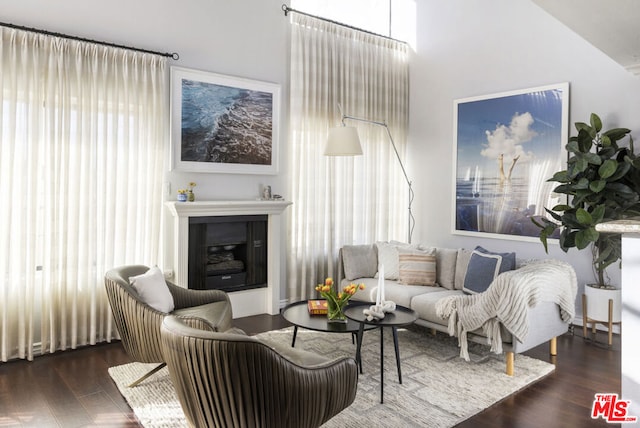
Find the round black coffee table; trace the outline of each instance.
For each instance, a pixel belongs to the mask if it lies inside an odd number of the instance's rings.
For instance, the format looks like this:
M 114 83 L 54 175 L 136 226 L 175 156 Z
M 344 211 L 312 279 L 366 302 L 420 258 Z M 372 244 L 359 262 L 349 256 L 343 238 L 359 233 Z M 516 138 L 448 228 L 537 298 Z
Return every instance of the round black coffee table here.
M 349 319 L 345 322 L 329 322 L 326 314 L 320 315 L 313 315 L 309 314 L 307 303 L 309 302 L 306 300 L 287 305 L 282 311 L 282 316 L 289 322 L 294 325 L 293 337 L 291 346 L 294 348 L 298 329 L 300 327 L 310 330 L 331 333 L 351 333 L 360 342 L 362 342 L 357 336 L 367 330 L 375 329 L 377 327 L 372 325 L 362 329 L 360 323 Z M 347 308 L 354 308 L 359 307 L 362 309 L 370 306 L 372 302 L 364 302 L 350 301 Z M 359 363 L 361 374 L 362 372 L 362 367 Z
M 381 403 L 383 403 L 384 363 L 383 330 L 384 327 L 391 327 L 392 329 L 399 383 L 402 384 L 402 378 L 398 343 L 397 332 L 397 327 L 413 324 L 418 318 L 417 313 L 409 308 L 397 305 L 395 311 L 386 313 L 384 319 L 368 321 L 362 311 L 366 306 L 347 308 L 344 312 L 347 318 L 352 321 L 359 323 L 360 330 L 356 336 L 358 341 L 356 352 L 356 361 L 361 368 L 361 353 L 362 333 L 365 329 L 380 328 L 380 373 Z

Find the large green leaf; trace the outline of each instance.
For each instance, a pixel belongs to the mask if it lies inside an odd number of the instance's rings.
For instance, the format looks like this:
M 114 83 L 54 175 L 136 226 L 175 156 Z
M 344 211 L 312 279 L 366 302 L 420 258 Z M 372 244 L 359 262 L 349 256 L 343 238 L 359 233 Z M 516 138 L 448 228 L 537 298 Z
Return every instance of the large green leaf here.
M 583 208 L 579 208 L 576 213 L 576 217 L 579 223 L 583 225 L 591 225 L 593 221 L 591 214 L 584 209 Z
M 563 171 L 556 172 L 551 179 L 547 180 L 548 181 L 552 181 L 564 183 L 569 182 L 571 181 L 566 170 L 561 170 Z
M 625 162 L 621 162 L 617 163 L 617 170 L 612 176 L 608 177 L 607 181 L 616 181 L 627 175 L 632 166 L 631 163 L 627 162 L 628 157 L 629 156 L 625 157 Z
M 557 214 L 557 213 L 550 210 L 546 208 L 545 209 L 553 218 L 559 222 L 562 222 L 562 218 L 561 215 Z
M 612 176 L 616 171 L 618 166 L 618 163 L 614 160 L 610 159 L 606 159 L 598 169 L 598 174 L 599 174 L 601 178 L 605 179 Z
M 598 152 L 598 154 L 601 158 L 605 159 L 609 159 L 614 157 L 616 153 L 616 148 L 610 146 L 610 147 L 601 148 Z
M 576 153 L 580 151 L 578 142 L 577 137 L 572 138 L 565 147 L 565 149 L 570 153 Z
M 605 188 L 606 184 L 606 180 L 596 180 L 598 181 L 594 181 L 589 184 L 589 190 L 590 190 L 595 193 L 599 193 L 600 192 Z
M 595 207 L 591 213 L 592 219 L 594 224 L 600 223 L 603 219 L 605 214 L 606 207 L 603 205 L 599 205 Z
M 589 153 L 593 144 L 593 139 L 595 138 L 595 134 L 593 134 L 589 131 L 585 129 L 580 129 L 578 135 L 577 140 L 580 152 L 585 153 Z M 592 129 L 587 126 L 590 131 Z
M 570 176 L 574 177 L 578 174 L 585 171 L 589 165 L 587 158 L 583 156 L 578 156 L 580 157 L 576 157 L 575 162 L 571 171 Z
M 617 141 L 625 137 L 625 136 L 631 132 L 631 130 L 626 128 L 614 128 L 602 133 L 602 136 L 606 136 L 607 137 L 612 141 Z
M 577 232 L 575 236 L 575 244 L 577 249 L 581 250 L 589 246 L 589 245 L 597 240 L 599 236 L 599 232 L 596 231 L 595 228 L 592 227 L 587 229 L 583 230 Z
M 588 153 L 584 155 L 584 157 L 588 163 L 594 165 L 601 165 L 602 163 L 602 159 L 598 154 L 594 153 Z
M 632 197 L 638 193 L 627 185 L 620 182 L 608 182 L 606 186 L 607 190 L 614 192 L 623 197 Z
M 595 129 L 596 132 L 600 132 L 602 128 L 602 122 L 598 115 L 594 113 L 591 113 L 590 117 L 590 121 L 591 127 Z
M 588 189 L 589 187 L 589 181 L 588 179 L 583 177 L 584 178 L 579 179 L 578 182 L 573 184 L 573 189 L 578 190 Z

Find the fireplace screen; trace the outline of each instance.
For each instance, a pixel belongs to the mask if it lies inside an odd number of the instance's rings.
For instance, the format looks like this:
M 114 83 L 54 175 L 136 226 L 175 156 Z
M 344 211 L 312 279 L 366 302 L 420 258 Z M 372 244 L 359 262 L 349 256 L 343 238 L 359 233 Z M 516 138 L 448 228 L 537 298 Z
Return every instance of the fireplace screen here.
M 262 287 L 267 287 L 267 229 L 268 219 L 266 215 L 228 216 L 192 217 L 189 221 L 189 278 L 188 287 L 194 289 L 218 289 L 229 292 Z

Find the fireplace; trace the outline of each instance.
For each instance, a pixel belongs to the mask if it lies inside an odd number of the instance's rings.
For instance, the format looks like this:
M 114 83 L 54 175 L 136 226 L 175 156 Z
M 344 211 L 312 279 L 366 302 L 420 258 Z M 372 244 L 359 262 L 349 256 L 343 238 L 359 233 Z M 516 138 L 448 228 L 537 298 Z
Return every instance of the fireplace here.
M 284 298 L 281 293 L 284 264 L 283 256 L 284 217 L 282 213 L 292 202 L 280 200 L 237 200 L 233 201 L 206 201 L 184 202 L 169 201 L 165 203 L 173 218 L 165 242 L 169 251 L 166 255 L 164 268 L 171 281 L 180 286 L 187 288 L 207 289 L 216 288 L 227 291 L 232 304 L 234 318 L 267 313 L 273 315 L 278 314 Z M 209 264 L 209 255 L 222 251 L 232 252 L 235 269 L 224 273 L 219 270 L 208 275 L 206 271 Z M 189 273 L 191 265 L 195 267 L 198 275 Z M 244 271 L 238 271 L 239 260 L 244 264 Z M 216 224 L 224 227 L 214 232 Z M 228 253 L 221 258 L 230 259 Z M 238 224 L 247 223 L 244 227 Z M 213 256 L 214 261 L 220 261 Z
M 267 287 L 267 225 L 268 221 L 266 215 L 254 215 L 252 216 L 221 216 L 193 217 L 189 219 L 189 235 L 188 288 L 195 289 L 219 289 L 227 292 L 231 292 L 263 287 Z

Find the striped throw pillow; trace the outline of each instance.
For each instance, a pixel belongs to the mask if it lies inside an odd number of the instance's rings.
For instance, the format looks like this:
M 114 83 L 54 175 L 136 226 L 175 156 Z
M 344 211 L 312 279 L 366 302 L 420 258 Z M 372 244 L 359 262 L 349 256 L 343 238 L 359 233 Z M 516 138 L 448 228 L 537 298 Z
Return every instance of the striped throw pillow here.
M 427 285 L 432 286 L 436 285 L 436 255 L 434 250 L 427 251 L 405 248 L 398 248 L 399 258 L 399 283 L 409 285 Z

